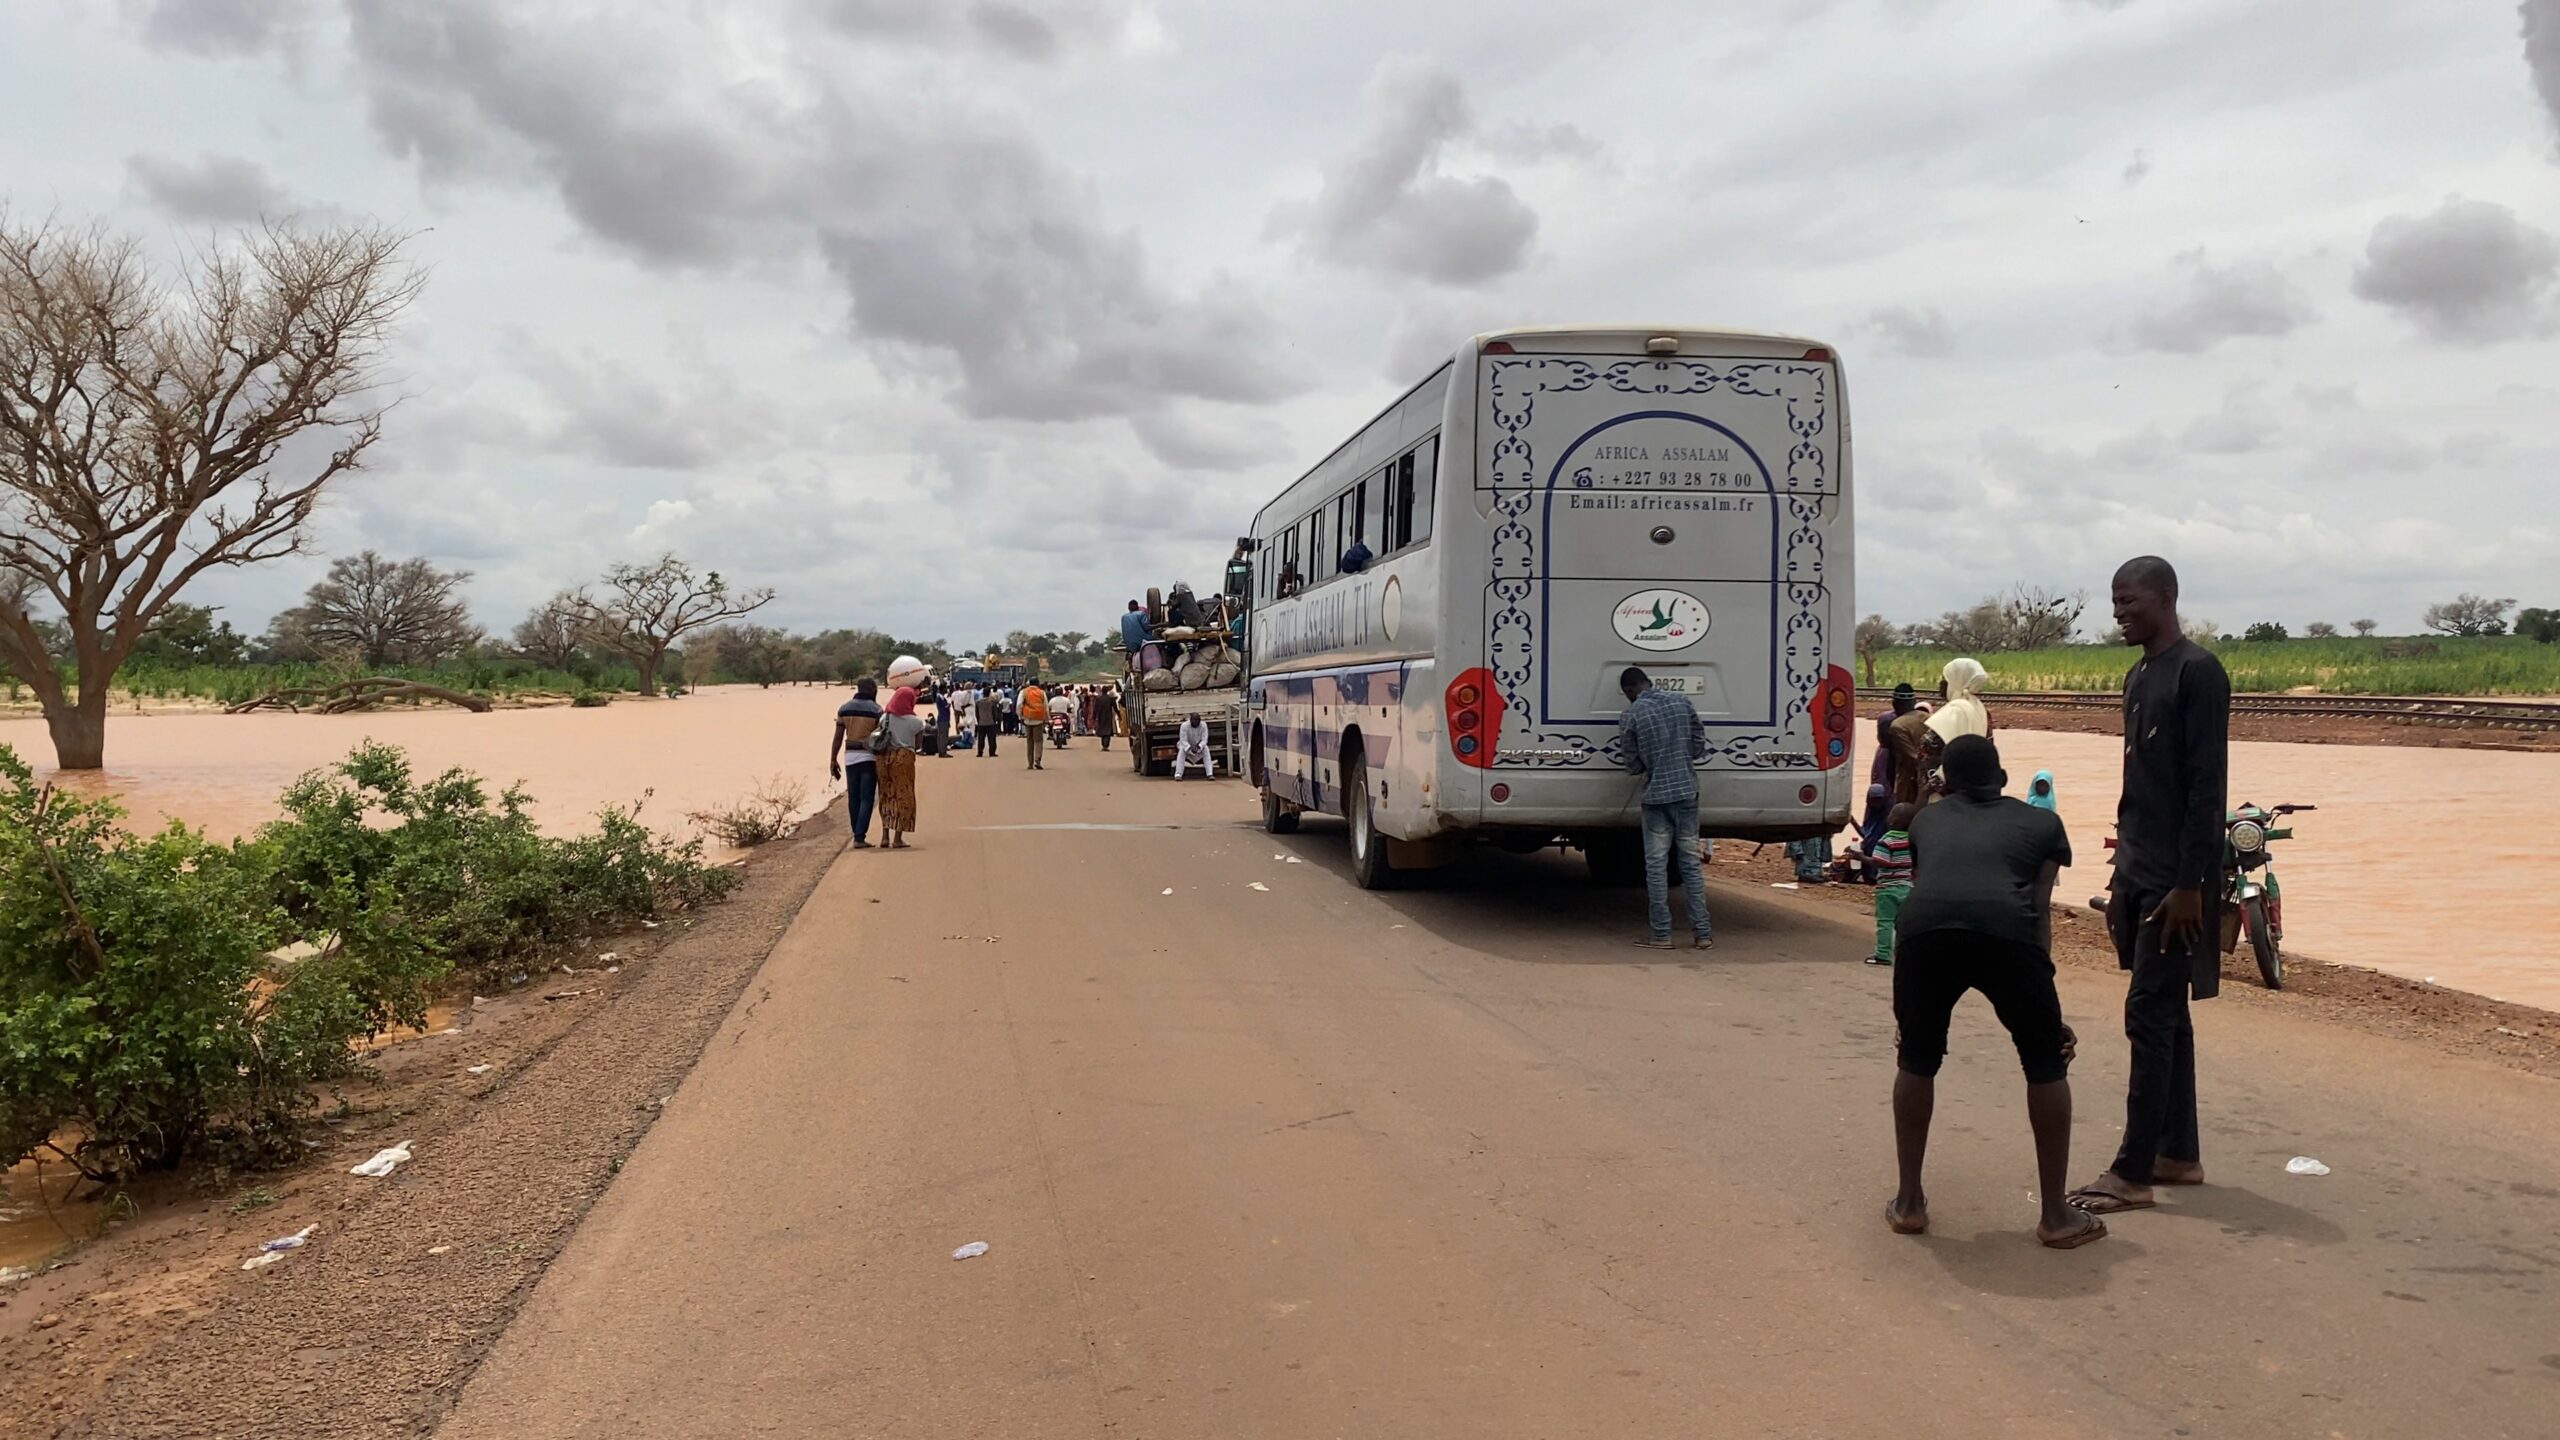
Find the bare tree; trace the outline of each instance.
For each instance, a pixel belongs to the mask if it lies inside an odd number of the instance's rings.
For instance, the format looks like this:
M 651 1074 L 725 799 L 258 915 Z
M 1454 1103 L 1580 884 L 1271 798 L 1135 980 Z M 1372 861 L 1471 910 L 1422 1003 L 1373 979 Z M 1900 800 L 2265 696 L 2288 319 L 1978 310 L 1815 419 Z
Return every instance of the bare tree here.
M 2208 618 L 2194 618 L 2184 621 L 2183 628 L 2185 637 L 2199 644 L 2208 644 L 2218 639 L 2220 634 L 2217 622 Z
M 2308 638 L 2334 638 L 2338 633 L 2337 628 L 2333 623 L 2322 621 L 2307 623 L 2305 633 Z
M 393 323 L 419 291 L 418 277 L 400 262 L 403 238 L 378 228 L 266 229 L 191 257 L 173 282 L 153 273 L 137 240 L 101 228 L 17 227 L 0 216 L 0 576 L 0 667 L 24 680 L 40 700 L 62 769 L 101 767 L 109 687 L 117 671 L 179 591 L 209 569 L 265 561 L 298 551 L 321 488 L 359 464 L 382 430 L 375 381 Z M 68 685 L 45 650 L 39 602 L 61 613 L 72 677 Z
M 631 659 L 639 673 L 639 688 L 644 695 L 658 692 L 658 671 L 668 651 L 687 633 L 750 613 L 773 600 L 771 588 L 732 592 L 717 571 L 696 575 L 684 561 L 670 553 L 647 565 L 617 564 L 606 573 L 598 596 L 582 596 L 584 632 L 589 642 Z
M 2378 622 L 2371 619 L 2359 619 L 2351 622 L 2350 626 L 2359 637 L 2370 637 L 2378 627 Z
M 1881 652 L 1895 644 L 1900 634 L 1899 629 L 1880 614 L 1871 614 L 1858 622 L 1854 632 L 1854 652 L 1862 664 L 1864 683 L 1872 688 L 1876 683 L 1876 662 Z
M 2517 603 L 2512 598 L 2494 599 L 2479 596 L 2465 592 L 2450 602 L 2428 606 L 2421 620 L 2426 629 L 2453 636 L 2492 636 L 2504 634 L 2506 629 L 2506 612 Z
M 1972 654 L 2033 650 L 2063 644 L 2071 639 L 2087 602 L 2082 594 L 2062 595 L 2039 586 L 2017 585 L 2004 595 L 1991 596 L 1964 611 L 1946 613 L 1939 621 L 1914 625 L 1911 632 L 1923 643 Z
M 555 671 L 568 670 L 584 647 L 583 597 L 578 591 L 564 590 L 534 608 L 513 632 L 513 644 L 519 653 Z
M 463 652 L 482 638 L 458 592 L 471 572 L 439 570 L 421 557 L 395 562 L 369 550 L 333 561 L 325 577 L 308 590 L 304 603 L 287 614 L 322 654 L 343 655 L 369 668 L 433 665 Z M 288 618 L 279 616 L 280 630 Z

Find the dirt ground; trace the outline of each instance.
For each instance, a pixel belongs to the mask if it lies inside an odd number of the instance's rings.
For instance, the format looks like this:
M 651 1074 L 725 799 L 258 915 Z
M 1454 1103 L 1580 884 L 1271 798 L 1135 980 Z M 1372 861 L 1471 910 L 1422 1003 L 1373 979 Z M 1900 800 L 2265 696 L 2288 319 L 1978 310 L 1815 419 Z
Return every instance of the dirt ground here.
M 2508 729 L 2482 725 L 2451 725 L 2408 719 L 2378 719 L 2234 713 L 2229 719 L 2232 740 L 2344 745 L 2380 745 L 2560 753 L 2560 731 Z M 2120 716 L 2112 710 L 1994 704 L 1993 713 L 1998 724 L 2070 733 L 2120 735 Z
M 454 1016 L 460 1031 L 386 1046 L 371 1077 L 344 1087 L 346 1113 L 316 1127 L 312 1164 L 299 1172 L 237 1175 L 218 1188 L 145 1193 L 140 1215 L 45 1273 L 0 1290 L 0 1437 L 288 1437 L 413 1435 L 429 1427 L 675 1089 L 842 843 L 841 829 L 820 823 L 753 856 L 746 881 L 729 901 L 701 915 L 596 944 L 571 975 L 553 971 Z M 416 1158 L 387 1180 L 349 1177 L 347 1166 L 402 1139 Z M 266 1239 L 317 1225 L 308 1246 L 252 1273 L 240 1268 Z

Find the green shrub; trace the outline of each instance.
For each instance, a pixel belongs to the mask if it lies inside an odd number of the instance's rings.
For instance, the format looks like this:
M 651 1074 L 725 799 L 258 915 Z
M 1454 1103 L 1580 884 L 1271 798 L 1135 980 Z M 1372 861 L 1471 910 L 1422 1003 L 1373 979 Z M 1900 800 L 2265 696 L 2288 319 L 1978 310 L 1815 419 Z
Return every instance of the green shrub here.
M 120 828 L 117 808 L 40 788 L 14 752 L 0 746 L 0 1166 L 13 1164 L 62 1132 L 80 1135 L 73 1163 L 101 1183 L 174 1164 L 199 1147 L 242 1162 L 287 1160 L 299 1151 L 291 1126 L 315 1083 L 344 1074 L 355 1064 L 354 1041 L 422 1022 L 431 989 L 457 965 L 494 970 L 596 929 L 717 900 L 735 883 L 735 871 L 706 866 L 699 841 L 668 842 L 623 810 L 604 810 L 593 834 L 565 839 L 541 835 L 518 788 L 490 800 L 478 778 L 454 770 L 420 783 L 398 749 L 368 744 L 287 789 L 280 818 L 236 846 L 217 846 L 179 825 L 145 838 Z
M 146 839 L 117 827 L 117 808 L 38 787 L 16 753 L 0 746 L 0 1163 L 14 1164 L 66 1127 L 82 1136 L 73 1163 L 102 1181 L 175 1163 L 219 1116 L 257 1117 L 301 1081 L 286 1069 L 308 1056 L 277 1057 L 267 1044 L 307 1012 L 289 984 L 258 998 L 251 989 L 285 930 L 283 917 L 235 854 L 177 826 Z
M 610 704 L 610 696 L 607 692 L 596 690 L 580 690 L 573 697 L 571 701 L 572 708 L 604 708 Z

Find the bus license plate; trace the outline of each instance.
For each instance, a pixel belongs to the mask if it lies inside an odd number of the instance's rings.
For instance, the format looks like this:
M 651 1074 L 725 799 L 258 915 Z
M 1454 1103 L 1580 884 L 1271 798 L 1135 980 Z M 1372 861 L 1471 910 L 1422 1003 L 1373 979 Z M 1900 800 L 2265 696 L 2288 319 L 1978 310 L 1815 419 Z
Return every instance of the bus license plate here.
M 1701 675 L 1666 674 L 1651 677 L 1653 685 L 1668 693 L 1683 695 L 1701 695 L 1705 693 L 1705 677 Z

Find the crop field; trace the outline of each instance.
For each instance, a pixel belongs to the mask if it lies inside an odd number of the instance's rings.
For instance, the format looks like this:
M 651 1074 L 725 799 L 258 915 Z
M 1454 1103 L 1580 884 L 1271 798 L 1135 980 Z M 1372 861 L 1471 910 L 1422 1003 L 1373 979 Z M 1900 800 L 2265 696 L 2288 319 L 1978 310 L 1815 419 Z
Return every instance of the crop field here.
M 2235 691 L 2261 694 L 2311 689 L 2322 693 L 2387 696 L 2560 695 L 2560 646 L 2507 635 L 2503 637 L 2348 638 L 2296 639 L 2273 642 L 2215 641 L 2211 646 L 2230 674 Z M 2010 691 L 2112 691 L 2118 689 L 2135 652 L 2125 647 L 2079 644 L 2022 652 L 1975 655 L 1991 676 L 1990 689 Z M 1861 682 L 1888 685 L 1907 680 L 1924 691 L 1934 688 L 1953 651 L 1929 647 L 1895 647 L 1876 655 L 1871 682 L 1861 664 Z

